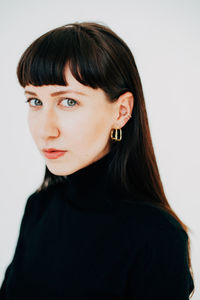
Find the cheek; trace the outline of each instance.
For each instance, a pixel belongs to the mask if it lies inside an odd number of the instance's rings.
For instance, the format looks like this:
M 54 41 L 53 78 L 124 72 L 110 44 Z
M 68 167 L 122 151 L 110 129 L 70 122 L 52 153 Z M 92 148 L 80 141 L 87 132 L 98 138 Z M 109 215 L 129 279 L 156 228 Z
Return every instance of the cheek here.
M 71 141 L 73 141 L 73 145 L 74 145 L 80 148 L 81 147 L 82 149 L 89 146 L 90 145 L 92 146 L 95 142 L 104 143 L 108 140 L 109 132 L 109 119 L 108 115 L 104 114 L 98 114 L 100 113 L 94 114 L 93 112 L 91 113 L 86 115 L 81 117 L 81 116 L 72 122 L 65 126 L 66 130 L 65 129 L 66 136 L 70 137 Z
M 32 135 L 33 136 L 34 136 L 35 128 L 35 124 L 33 123 L 35 123 L 31 115 L 30 114 L 29 112 L 27 120 L 28 121 L 28 125 L 30 132 Z
M 30 112 L 28 115 L 28 120 L 27 118 L 29 130 L 32 136 L 35 141 L 36 142 L 37 142 L 39 134 L 39 128 L 40 126 L 38 118 L 36 119 Z

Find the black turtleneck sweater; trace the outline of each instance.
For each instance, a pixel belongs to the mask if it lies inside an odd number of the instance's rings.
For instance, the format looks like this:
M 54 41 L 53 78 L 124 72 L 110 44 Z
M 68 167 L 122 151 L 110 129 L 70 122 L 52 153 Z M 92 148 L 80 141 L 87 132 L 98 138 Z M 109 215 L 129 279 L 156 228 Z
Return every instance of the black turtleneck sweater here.
M 42 191 L 31 194 L 26 203 L 14 256 L 6 271 L 0 291 L 0 300 L 35 300 L 100 299 L 165 300 L 188 300 L 193 284 L 187 261 L 187 235 L 180 225 L 171 215 L 149 203 L 147 198 L 138 198 L 137 194 L 129 201 L 125 201 L 128 197 L 106 177 L 108 163 L 113 155 L 112 151 L 97 161 L 67 176 L 65 182 L 55 184 Z

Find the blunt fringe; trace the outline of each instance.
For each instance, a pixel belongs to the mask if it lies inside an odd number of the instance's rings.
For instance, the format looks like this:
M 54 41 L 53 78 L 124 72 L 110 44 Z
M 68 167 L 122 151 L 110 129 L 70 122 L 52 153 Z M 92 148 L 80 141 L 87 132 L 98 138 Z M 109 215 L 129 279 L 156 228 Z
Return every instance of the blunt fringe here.
M 133 117 L 126 124 L 123 128 L 123 140 L 119 142 L 112 142 L 112 146 L 111 151 L 114 151 L 114 157 L 109 166 L 109 171 L 115 183 L 121 185 L 129 194 L 133 194 L 137 190 L 142 194 L 147 196 L 147 201 L 156 205 L 170 214 L 177 220 L 187 236 L 188 240 L 188 264 L 193 277 L 190 253 L 190 239 L 188 234 L 191 230 L 187 225 L 183 223 L 170 206 L 165 194 L 159 172 L 153 147 L 147 115 L 145 103 L 141 81 L 133 55 L 126 43 L 114 32 L 107 26 L 101 23 L 87 22 L 74 22 L 49 31 L 38 38 L 28 47 L 21 57 L 17 67 L 17 73 L 18 79 L 22 87 L 30 84 L 35 86 L 50 85 L 68 85 L 65 76 L 65 69 L 68 65 L 75 79 L 84 85 L 94 88 L 101 88 L 107 94 L 109 101 L 113 102 L 117 100 L 119 96 L 128 91 L 132 93 L 134 97 Z M 45 165 L 45 173 L 43 182 L 36 192 L 46 189 L 50 186 L 66 180 L 66 176 L 57 176 L 51 173 Z M 194 292 L 193 288 L 192 296 Z

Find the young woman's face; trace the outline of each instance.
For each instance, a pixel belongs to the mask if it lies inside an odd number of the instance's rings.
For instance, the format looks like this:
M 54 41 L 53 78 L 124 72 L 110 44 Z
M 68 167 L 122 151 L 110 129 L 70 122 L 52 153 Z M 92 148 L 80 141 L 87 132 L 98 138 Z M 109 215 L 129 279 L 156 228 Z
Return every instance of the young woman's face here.
M 65 74 L 69 86 L 49 85 L 38 86 L 28 85 L 25 88 L 25 93 L 30 105 L 28 116 L 28 122 L 31 133 L 38 149 L 44 158 L 47 166 L 51 173 L 62 176 L 71 174 L 99 159 L 109 152 L 111 143 L 110 134 L 114 120 L 114 104 L 109 102 L 103 90 L 99 89 L 93 89 L 78 82 L 72 75 L 68 67 Z M 48 158 L 43 151 L 44 147 L 46 149 L 52 148 L 60 150 L 65 150 L 64 155 L 57 158 Z

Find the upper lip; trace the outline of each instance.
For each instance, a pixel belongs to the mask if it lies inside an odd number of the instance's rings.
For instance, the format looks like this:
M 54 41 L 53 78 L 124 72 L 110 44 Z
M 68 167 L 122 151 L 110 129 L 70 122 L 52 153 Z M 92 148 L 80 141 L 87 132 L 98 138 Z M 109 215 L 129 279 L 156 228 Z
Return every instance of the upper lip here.
M 43 152 L 56 152 L 54 151 L 61 152 L 66 152 L 66 150 L 62 150 L 53 148 L 44 149 L 46 148 L 42 149 Z

